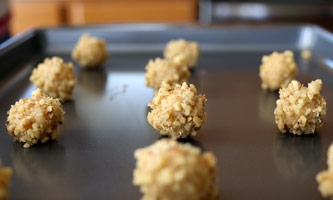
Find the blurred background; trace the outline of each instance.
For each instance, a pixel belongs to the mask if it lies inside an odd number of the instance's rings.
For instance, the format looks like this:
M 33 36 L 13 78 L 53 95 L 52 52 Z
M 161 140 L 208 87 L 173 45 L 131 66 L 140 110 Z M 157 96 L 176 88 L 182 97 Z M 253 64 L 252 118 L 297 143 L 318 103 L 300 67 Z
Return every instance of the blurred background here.
M 171 23 L 187 23 L 218 24 L 261 24 L 284 23 L 312 23 L 317 24 L 331 30 L 333 29 L 333 0 L 279 0 L 257 1 L 246 0 L 242 1 L 224 0 L 8 0 L 11 15 L 10 26 L 11 36 L 31 28 L 40 27 L 82 25 L 100 24 L 121 23 L 164 22 Z

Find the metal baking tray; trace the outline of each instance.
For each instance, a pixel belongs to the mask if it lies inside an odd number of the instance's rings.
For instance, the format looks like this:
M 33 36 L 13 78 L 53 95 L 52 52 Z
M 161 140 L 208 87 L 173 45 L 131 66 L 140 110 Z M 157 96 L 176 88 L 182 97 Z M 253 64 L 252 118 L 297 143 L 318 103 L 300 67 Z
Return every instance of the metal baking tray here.
M 189 81 L 197 87 L 199 93 L 205 94 L 208 100 L 206 106 L 208 118 L 196 137 L 184 141 L 199 146 L 204 150 L 211 151 L 216 155 L 218 171 L 217 184 L 219 189 L 220 199 L 322 199 L 317 189 L 315 177 L 318 172 L 327 168 L 326 163 L 327 148 L 333 140 L 333 113 L 330 108 L 333 103 L 333 37 L 331 33 L 317 26 L 308 24 L 265 26 L 215 26 L 156 24 L 120 24 L 96 26 L 48 28 L 28 31 L 11 39 L 0 46 L 0 158 L 4 166 L 10 166 L 15 171 L 11 179 L 10 199 L 140 199 L 142 195 L 137 187 L 132 184 L 133 172 L 135 165 L 133 154 L 135 150 L 152 144 L 162 137 L 147 123 L 148 103 L 153 96 L 153 90 L 145 86 L 144 69 L 149 59 L 163 56 L 162 52 L 167 42 L 172 39 L 179 38 L 198 41 L 202 49 L 198 64 Z M 85 32 L 106 39 L 108 46 L 109 58 L 103 66 L 94 70 L 81 69 L 74 61 L 77 84 L 73 92 L 74 100 L 63 104 L 65 112 L 65 121 L 59 128 L 58 136 L 55 141 L 25 149 L 5 132 L 5 123 L 10 106 L 21 98 L 30 97 L 35 87 L 29 81 L 30 72 L 46 57 L 60 56 L 67 62 L 71 61 L 70 54 L 78 38 Z M 273 112 L 278 94 L 273 92 L 265 92 L 260 89 L 259 66 L 263 55 L 288 49 L 294 51 L 300 72 L 297 79 L 306 84 L 312 80 L 319 78 L 323 80 L 323 93 L 328 105 L 326 123 L 315 135 L 297 136 L 280 133 L 275 124 Z M 304 50 L 309 50 L 313 53 L 310 60 L 303 60 L 299 53 Z

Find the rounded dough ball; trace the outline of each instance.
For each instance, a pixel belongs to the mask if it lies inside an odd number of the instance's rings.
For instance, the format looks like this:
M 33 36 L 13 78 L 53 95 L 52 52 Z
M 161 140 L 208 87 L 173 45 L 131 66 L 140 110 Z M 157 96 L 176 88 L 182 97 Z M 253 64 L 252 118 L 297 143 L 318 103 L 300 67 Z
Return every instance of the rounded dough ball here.
M 298 72 L 297 66 L 294 60 L 294 55 L 292 51 L 287 50 L 282 53 L 274 52 L 272 54 L 263 56 L 262 61 L 262 63 L 260 67 L 260 74 L 259 74 L 262 82 L 261 87 L 264 89 L 266 89 L 274 91 L 278 90 L 280 88 L 287 86 L 290 82 L 291 80 L 295 79 L 296 76 Z
M 14 141 L 18 141 L 24 143 L 23 147 L 27 148 L 39 142 L 44 143 L 50 139 L 55 140 L 57 135 L 58 125 L 63 123 L 64 117 L 64 112 L 61 104 L 59 100 L 48 96 L 41 91 L 40 89 L 36 89 L 32 94 L 32 98 L 25 98 L 21 99 L 13 105 L 11 107 L 9 111 L 7 112 L 8 116 L 6 123 L 6 129 L 9 135 L 13 135 Z
M 333 198 L 333 143 L 332 143 L 329 148 L 327 154 L 328 157 L 327 158 L 328 170 L 324 170 L 318 173 L 316 177 L 316 179 L 319 185 L 318 188 L 320 192 L 323 197 L 329 197 Z
M 164 50 L 164 57 L 180 65 L 184 65 L 190 67 L 190 68 L 194 67 L 197 63 L 199 55 L 200 48 L 198 43 L 193 41 L 187 41 L 183 39 L 175 39 L 177 40 L 172 40 L 168 42 Z
M 287 132 L 292 133 L 296 135 L 316 133 L 314 132 L 324 124 L 323 118 L 326 114 L 326 102 L 323 96 L 319 95 L 322 87 L 322 81 L 318 79 L 308 84 L 308 87 L 302 86 L 298 81 L 294 80 L 285 88 L 281 88 L 279 92 L 280 97 L 275 104 L 277 105 L 274 111 L 275 121 L 280 131 L 284 133 Z
M 197 132 L 205 121 L 207 115 L 204 109 L 205 103 L 207 101 L 204 95 L 197 95 L 197 91 L 194 85 L 185 83 L 185 81 L 182 85 L 176 84 L 175 86 L 171 86 L 163 82 L 160 89 L 155 93 L 154 97 L 149 104 L 152 110 L 149 112 L 147 117 L 148 121 L 160 134 L 169 136 L 174 139 L 183 138 L 190 136 L 195 136 Z
M 78 41 L 75 46 L 72 52 L 72 58 L 78 62 L 82 67 L 93 68 L 99 66 L 104 63 L 107 58 L 108 55 L 106 42 L 102 39 L 95 37 L 91 36 L 88 34 L 83 34 Z
M 184 65 L 180 65 L 173 62 L 169 60 L 158 58 L 154 59 L 156 60 L 150 60 L 146 66 L 146 72 L 145 77 L 146 81 L 145 84 L 150 87 L 154 88 L 155 90 L 159 88 L 162 82 L 165 82 L 171 85 L 178 84 L 176 83 L 181 84 L 181 83 L 186 82 L 190 75 L 190 72 L 188 68 Z
M 49 95 L 53 97 L 58 98 L 62 101 L 70 100 L 72 97 L 72 92 L 74 88 L 76 83 L 73 64 L 69 62 L 70 63 L 65 63 L 62 58 L 56 57 L 46 58 L 43 63 L 40 63 L 32 72 L 30 77 L 30 81 L 35 84 L 35 86 L 39 88 L 44 92 Z
M 170 139 L 163 139 L 156 142 L 152 145 L 148 147 L 136 150 L 134 154 L 136 159 L 136 167 L 134 171 L 134 184 L 140 186 L 140 190 L 144 195 L 142 199 L 147 200 L 157 199 L 188 200 L 209 200 L 218 199 L 218 192 L 215 184 L 216 174 L 216 157 L 210 152 L 201 153 L 200 149 L 189 144 L 182 144 Z
M 7 199 L 9 195 L 9 187 L 10 179 L 12 175 L 13 172 L 11 168 L 9 167 L 2 167 L 1 164 L 1 160 L 0 162 L 0 199 L 3 200 Z

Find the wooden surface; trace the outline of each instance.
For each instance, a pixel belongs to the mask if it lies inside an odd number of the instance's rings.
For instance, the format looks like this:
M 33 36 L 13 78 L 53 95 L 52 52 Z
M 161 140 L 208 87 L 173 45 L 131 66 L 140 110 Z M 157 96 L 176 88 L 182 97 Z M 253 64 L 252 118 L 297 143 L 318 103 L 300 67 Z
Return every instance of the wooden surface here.
M 42 0 L 11 0 L 11 8 L 12 14 L 11 31 L 14 35 L 30 28 L 55 26 L 62 25 L 76 25 L 97 24 L 120 23 L 151 22 L 196 22 L 198 17 L 198 0 L 170 0 L 166 1 L 162 0 L 108 0 L 52 0 L 48 1 Z

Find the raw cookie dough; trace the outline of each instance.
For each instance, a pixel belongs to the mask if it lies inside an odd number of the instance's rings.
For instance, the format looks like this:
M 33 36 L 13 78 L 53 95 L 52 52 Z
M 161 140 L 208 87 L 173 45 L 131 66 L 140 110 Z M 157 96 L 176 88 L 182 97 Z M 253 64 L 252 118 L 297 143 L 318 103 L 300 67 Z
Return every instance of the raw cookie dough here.
M 44 143 L 49 140 L 55 140 L 57 135 L 58 125 L 63 123 L 64 117 L 64 112 L 60 103 L 59 99 L 55 99 L 44 94 L 40 89 L 36 89 L 32 94 L 32 98 L 25 98 L 21 99 L 11 106 L 10 110 L 7 112 L 8 116 L 6 123 L 6 130 L 9 135 L 13 136 L 14 140 L 20 142 L 24 143 L 24 148 L 29 148 L 30 146 L 40 142 Z
M 78 41 L 75 46 L 72 52 L 72 58 L 78 62 L 82 67 L 92 68 L 97 67 L 103 64 L 107 58 L 108 54 L 107 50 L 107 46 L 105 40 L 95 37 L 91 36 L 88 34 L 83 34 Z
M 71 62 L 65 63 L 62 58 L 56 57 L 46 58 L 43 63 L 40 63 L 32 72 L 30 77 L 30 81 L 35 84 L 36 87 L 40 89 L 47 94 L 53 97 L 58 98 L 62 101 L 66 101 L 72 99 L 72 92 L 74 88 L 76 83 L 73 64 Z
M 171 61 L 166 59 L 157 58 L 154 60 L 150 60 L 146 66 L 146 70 L 145 79 L 146 80 L 145 84 L 150 87 L 154 88 L 155 90 L 159 89 L 160 86 L 162 82 L 165 82 L 171 85 L 178 84 L 176 83 L 181 84 L 181 83 L 186 82 L 190 75 L 190 72 L 187 66 L 177 64 Z
M 330 146 L 327 154 L 328 158 L 327 157 L 328 170 L 326 170 L 322 171 L 317 174 L 316 179 L 319 185 L 318 188 L 320 192 L 323 197 L 329 197 L 333 198 L 333 142 Z
M 201 153 L 200 149 L 189 144 L 183 144 L 173 140 L 167 139 L 162 139 L 147 147 L 136 150 L 134 154 L 136 159 L 136 167 L 134 171 L 134 178 L 133 183 L 138 186 L 143 194 L 143 200 L 154 200 L 158 199 L 171 200 L 209 200 L 218 199 L 218 192 L 215 184 L 216 174 L 216 159 L 212 152 Z
M 280 88 L 287 86 L 290 82 L 291 80 L 295 79 L 296 76 L 298 72 L 297 65 L 294 60 L 294 55 L 292 51 L 287 50 L 281 53 L 275 52 L 271 53 L 273 54 L 263 56 L 262 60 L 262 64 L 260 66 L 260 72 L 259 74 L 262 82 L 261 86 L 263 89 L 267 89 L 272 91 L 276 91 Z
M 207 115 L 204 108 L 205 104 L 207 100 L 204 95 L 197 95 L 197 91 L 194 85 L 185 83 L 185 81 L 182 85 L 176 84 L 175 86 L 171 86 L 163 82 L 160 89 L 155 93 L 154 97 L 148 105 L 149 105 L 152 110 L 149 112 L 147 117 L 148 121 L 160 134 L 170 136 L 172 139 L 185 138 L 189 136 L 195 136 L 197 132 L 205 121 Z
M 296 135 L 306 134 L 310 134 L 314 133 L 319 128 L 323 126 L 324 122 L 323 118 L 326 114 L 326 102 L 323 96 L 321 96 L 320 92 L 322 88 L 322 81 L 318 79 L 308 84 L 308 87 L 302 86 L 300 82 L 293 80 L 286 88 L 281 88 L 279 92 L 280 96 L 276 103 L 276 107 L 274 111 L 275 121 L 280 131 L 284 133 L 287 132 L 292 133 Z
M 195 66 L 197 63 L 200 51 L 199 45 L 197 42 L 191 41 L 187 41 L 183 39 L 175 39 L 177 40 L 172 40 L 168 42 L 164 50 L 164 57 L 178 64 L 187 66 L 191 68 Z
M 0 200 L 4 200 L 8 198 L 9 194 L 9 185 L 10 179 L 12 175 L 13 172 L 11 168 L 9 167 L 2 167 L 1 164 L 1 160 L 0 162 Z

